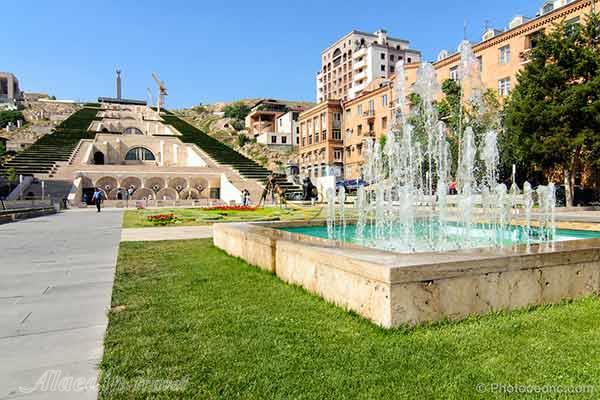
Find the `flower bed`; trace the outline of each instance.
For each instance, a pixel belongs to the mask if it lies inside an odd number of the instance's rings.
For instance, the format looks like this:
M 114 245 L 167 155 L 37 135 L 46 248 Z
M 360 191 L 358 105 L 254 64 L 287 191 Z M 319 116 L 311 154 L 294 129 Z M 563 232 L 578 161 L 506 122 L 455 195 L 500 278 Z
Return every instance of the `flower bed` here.
M 170 214 L 163 214 L 151 215 L 147 217 L 147 220 L 155 225 L 163 225 L 161 226 L 172 224 L 178 222 L 178 218 L 172 213 L 168 213 Z

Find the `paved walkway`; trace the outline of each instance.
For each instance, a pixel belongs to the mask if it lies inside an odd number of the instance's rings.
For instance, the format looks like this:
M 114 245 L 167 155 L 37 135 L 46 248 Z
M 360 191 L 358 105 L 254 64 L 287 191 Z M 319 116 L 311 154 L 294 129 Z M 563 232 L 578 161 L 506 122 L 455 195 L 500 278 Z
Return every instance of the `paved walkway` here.
M 107 310 L 110 304 L 122 218 L 122 211 L 110 211 L 99 214 L 91 209 L 87 212 L 68 212 L 0 226 L 0 399 L 96 399 L 96 389 L 84 392 L 61 392 L 58 383 L 65 383 L 70 377 L 96 381 L 97 367 L 102 355 L 104 333 L 107 326 Z M 36 388 L 36 392 L 30 394 L 19 388 Z M 46 391 L 42 385 L 35 385 L 46 382 Z
M 123 241 L 149 241 L 172 240 L 202 239 L 204 238 L 212 238 L 212 226 L 186 226 L 182 227 L 168 227 L 146 228 L 135 228 L 123 229 L 121 239 Z

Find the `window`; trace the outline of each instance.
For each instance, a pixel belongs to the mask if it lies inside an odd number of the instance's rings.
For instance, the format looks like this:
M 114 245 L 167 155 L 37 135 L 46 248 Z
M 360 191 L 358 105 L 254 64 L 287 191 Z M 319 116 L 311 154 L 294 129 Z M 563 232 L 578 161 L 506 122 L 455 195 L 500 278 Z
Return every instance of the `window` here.
M 390 72 L 393 73 L 395 72 L 395 68 L 392 64 L 390 67 Z
M 388 96 L 386 95 L 382 95 L 382 106 L 385 107 L 388 105 Z
M 362 135 L 362 125 L 358 125 L 357 128 L 357 135 L 360 135 L 358 136 Z
M 327 130 L 323 130 L 322 133 L 322 137 L 323 141 L 327 140 Z
M 381 72 L 385 72 L 386 68 L 385 65 L 382 65 L 380 66 Z
M 542 14 L 546 14 L 552 12 L 554 9 L 554 4 L 551 2 L 544 5 L 542 10 Z
M 296 145 L 299 145 L 300 139 L 297 135 L 296 140 Z
M 541 30 L 528 35 L 527 39 L 529 48 L 529 49 L 533 49 L 533 48 L 537 47 L 538 44 L 543 34 L 543 30 Z
M 302 146 L 305 146 L 306 144 L 306 140 L 305 139 L 307 138 L 303 137 L 302 138 Z
M 483 72 L 483 56 L 478 56 L 477 58 L 479 65 L 479 71 L 482 72 Z
M 498 81 L 498 92 L 499 96 L 508 96 L 510 93 L 511 88 L 510 85 L 510 78 L 505 78 Z
M 332 131 L 332 135 L 334 140 L 341 140 L 341 130 L 339 129 L 333 129 Z
M 271 142 L 272 144 L 276 144 L 277 142 L 277 137 L 275 136 L 271 136 Z
M 386 56 L 385 53 L 380 53 L 380 58 L 381 60 L 385 60 Z
M 390 60 L 392 63 L 395 59 L 395 57 L 392 53 L 390 56 Z
M 382 117 L 381 122 L 381 124 L 382 130 L 386 130 L 387 128 L 387 117 Z
M 131 127 L 124 129 L 123 134 L 126 135 L 144 135 L 144 133 L 139 129 L 135 127 Z
M 337 160 L 341 160 L 342 158 L 342 151 L 338 149 L 334 150 L 334 159 Z
M 363 113 L 362 105 L 358 105 L 357 108 L 357 113 L 360 117 Z
M 412 58 L 410 57 L 407 58 L 407 62 L 409 65 L 412 61 Z
M 507 45 L 502 47 L 499 50 L 499 62 L 501 65 L 505 65 L 509 63 L 510 61 L 510 47 L 511 46 Z
M 374 100 L 369 100 L 368 104 L 369 108 L 369 115 L 374 115 Z
M 282 136 L 281 139 L 281 143 L 283 144 L 287 144 L 287 138 L 286 136 Z
M 450 76 L 448 77 L 452 80 L 456 80 L 455 81 L 459 79 L 458 72 L 458 66 L 453 66 L 455 67 L 450 68 L 450 73 L 449 71 Z
M 149 150 L 143 147 L 136 147 L 129 150 L 126 155 L 125 160 L 134 161 L 154 161 L 155 157 L 153 153 Z

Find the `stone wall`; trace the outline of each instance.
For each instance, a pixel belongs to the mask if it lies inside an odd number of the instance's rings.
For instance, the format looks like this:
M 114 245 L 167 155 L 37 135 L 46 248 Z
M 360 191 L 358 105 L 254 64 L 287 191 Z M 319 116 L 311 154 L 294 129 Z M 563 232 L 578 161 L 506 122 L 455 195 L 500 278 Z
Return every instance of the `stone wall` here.
M 272 229 L 289 223 L 216 224 L 213 229 L 214 244 L 228 253 L 274 274 L 286 282 L 300 286 L 343 308 L 354 311 L 385 328 L 419 324 L 447 319 L 456 320 L 497 311 L 518 309 L 533 305 L 548 304 L 600 293 L 600 238 L 556 243 L 553 247 L 533 246 L 518 246 L 506 249 L 457 251 L 445 253 L 400 254 L 369 249 Z

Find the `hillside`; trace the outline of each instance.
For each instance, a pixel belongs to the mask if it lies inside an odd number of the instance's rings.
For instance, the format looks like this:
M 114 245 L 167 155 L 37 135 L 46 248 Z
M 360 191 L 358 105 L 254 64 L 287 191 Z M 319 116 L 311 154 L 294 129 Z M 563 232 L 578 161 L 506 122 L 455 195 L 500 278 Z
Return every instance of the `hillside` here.
M 173 110 L 174 113 L 198 128 L 267 168 L 276 172 L 284 172 L 287 164 L 297 162 L 297 151 L 285 151 L 273 150 L 248 138 L 242 120 L 223 117 L 221 113 L 226 106 L 236 103 L 242 103 L 251 107 L 261 99 L 243 99 L 233 102 L 224 102 L 195 106 L 187 109 Z M 315 103 L 300 101 L 277 100 L 291 107 L 298 107 L 311 108 Z

